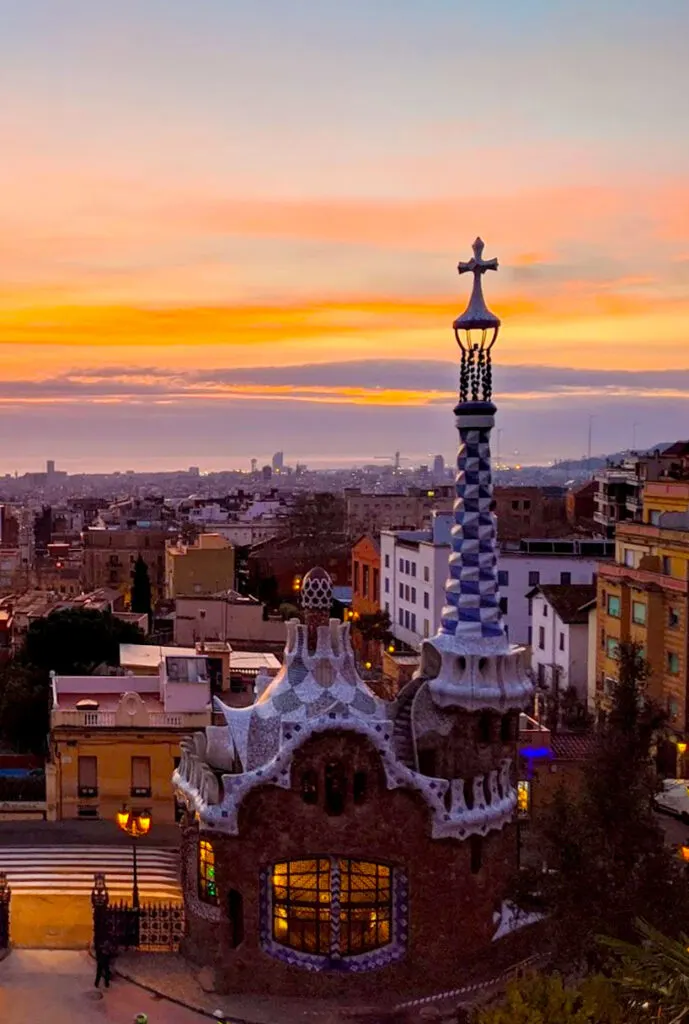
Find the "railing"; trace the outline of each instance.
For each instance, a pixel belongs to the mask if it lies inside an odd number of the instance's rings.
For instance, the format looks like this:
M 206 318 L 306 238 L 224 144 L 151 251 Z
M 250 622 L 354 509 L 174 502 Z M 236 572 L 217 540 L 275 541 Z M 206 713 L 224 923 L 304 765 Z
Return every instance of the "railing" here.
M 134 715 L 130 726 L 128 719 L 114 711 L 89 711 L 63 710 L 58 707 L 51 712 L 51 723 L 54 728 L 60 726 L 82 728 L 129 727 L 136 728 L 146 727 L 155 728 L 179 728 L 200 729 L 211 723 L 210 712 L 148 712 L 148 722 L 144 723 Z
M 184 909 L 182 903 L 144 903 L 137 908 L 124 901 L 110 903 L 105 876 L 99 873 L 94 876 L 94 885 L 91 895 L 93 911 L 93 924 L 94 946 L 97 950 L 106 943 L 118 949 L 136 948 L 150 952 L 177 952 L 184 932 Z
M 26 802 L 39 803 L 46 800 L 46 781 L 43 771 L 35 774 L 29 774 L 14 776 L 0 776 L 0 803 Z

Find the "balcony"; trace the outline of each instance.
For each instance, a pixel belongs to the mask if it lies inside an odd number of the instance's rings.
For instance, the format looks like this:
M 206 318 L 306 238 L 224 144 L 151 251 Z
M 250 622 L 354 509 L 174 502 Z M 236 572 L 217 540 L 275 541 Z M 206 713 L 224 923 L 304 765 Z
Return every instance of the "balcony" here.
M 599 567 L 599 576 L 601 580 L 607 580 L 619 584 L 626 582 L 641 584 L 654 584 L 668 590 L 681 594 L 689 594 L 689 581 L 680 579 L 645 569 L 634 568 L 619 564 L 601 563 Z
M 78 729 L 103 728 L 124 728 L 141 730 L 142 728 L 199 730 L 210 724 L 211 720 L 210 712 L 149 712 L 147 724 L 143 725 L 138 718 L 134 725 L 114 711 L 85 711 L 55 708 L 51 712 L 51 728 L 74 728 Z

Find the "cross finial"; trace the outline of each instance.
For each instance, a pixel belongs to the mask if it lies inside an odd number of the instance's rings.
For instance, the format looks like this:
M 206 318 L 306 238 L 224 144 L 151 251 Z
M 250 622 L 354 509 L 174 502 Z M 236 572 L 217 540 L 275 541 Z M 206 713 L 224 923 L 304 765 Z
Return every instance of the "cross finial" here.
M 460 275 L 466 272 L 473 272 L 477 279 L 488 270 L 498 270 L 498 260 L 495 258 L 488 260 L 483 260 L 484 242 L 480 237 L 477 237 L 472 246 L 474 255 L 472 259 L 466 262 L 459 261 L 458 266 L 458 272 Z

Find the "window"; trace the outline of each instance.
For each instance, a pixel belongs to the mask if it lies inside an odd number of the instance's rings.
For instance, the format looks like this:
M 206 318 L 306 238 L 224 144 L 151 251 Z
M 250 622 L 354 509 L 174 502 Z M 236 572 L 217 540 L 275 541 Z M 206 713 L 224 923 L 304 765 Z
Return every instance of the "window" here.
M 430 580 L 430 571 L 428 566 L 424 566 L 424 572 L 423 577 L 425 582 L 429 582 Z
M 633 549 L 625 548 L 623 552 L 623 561 L 625 566 L 628 567 L 634 568 L 635 553 Z
M 648 520 L 650 524 L 655 525 L 659 525 L 660 521 L 660 510 L 656 509 L 649 510 L 649 515 Z
M 612 637 L 608 637 L 606 641 L 606 654 L 608 658 L 616 659 L 618 655 L 619 642 L 616 638 Z
M 404 585 L 401 581 L 399 584 L 399 595 L 400 599 L 404 599 Z
M 634 601 L 632 603 L 632 622 L 639 624 L 646 624 L 646 602 Z
M 676 652 L 667 651 L 667 672 L 674 675 L 679 674 L 680 668 L 680 663 L 679 654 Z
M 479 715 L 478 722 L 478 740 L 479 744 L 489 744 L 491 741 L 491 731 L 492 721 L 490 712 L 483 712 Z
M 410 573 L 410 562 L 407 560 L 405 560 L 405 572 L 408 576 Z
M 607 612 L 609 616 L 620 618 L 621 610 L 620 598 L 615 595 L 609 594 L 607 600 Z
M 410 614 L 409 610 L 405 610 L 404 617 L 404 624 L 406 629 L 410 629 Z
M 373 600 L 377 600 L 379 592 L 380 584 L 379 575 L 379 571 L 377 568 L 373 568 L 373 581 L 372 592 L 370 596 Z
M 416 577 L 416 567 L 417 569 L 416 563 L 412 562 L 411 565 L 411 573 L 412 577 Z
M 517 511 L 519 510 L 520 506 L 520 504 L 518 500 L 513 500 L 511 503 L 512 510 Z
M 93 756 L 78 756 L 78 796 L 83 797 L 94 797 L 98 795 L 97 767 L 97 757 Z
M 405 600 L 409 601 L 410 599 L 410 589 L 409 585 L 405 585 L 404 592 L 404 596 Z
M 482 837 L 478 835 L 472 835 L 469 840 L 470 850 L 470 867 L 472 875 L 480 872 L 482 864 Z
M 671 628 L 675 628 L 679 625 L 680 621 L 680 617 L 679 610 L 676 608 L 670 607 L 668 613 L 668 626 Z
M 527 603 L 527 608 L 528 616 L 531 617 L 533 612 L 533 602 L 532 598 L 528 598 Z
M 364 771 L 355 771 L 353 778 L 353 800 L 355 804 L 360 804 L 364 802 L 366 797 L 367 783 L 367 773 Z
M 385 592 L 386 594 L 390 592 L 390 579 L 387 577 L 385 577 L 384 584 Z
M 544 650 L 545 648 L 545 629 L 543 626 L 539 626 L 538 633 L 538 645 L 539 649 Z
M 399 570 L 402 574 L 404 571 L 404 561 L 401 557 L 399 560 Z
M 386 553 L 384 557 L 384 562 L 385 568 L 390 568 L 390 555 Z
M 531 501 L 527 499 L 523 501 L 523 508 L 525 511 L 529 511 L 531 507 Z
M 308 804 L 317 804 L 318 800 L 318 776 L 316 771 L 309 769 L 302 774 L 301 792 L 303 801 Z
M 528 817 L 531 806 L 531 799 L 530 782 L 526 780 L 519 780 L 517 784 L 517 809 L 519 817 Z
M 508 713 L 502 716 L 500 726 L 500 738 L 502 743 L 509 743 L 512 738 L 512 716 Z
M 428 610 L 430 605 L 430 601 L 429 594 L 428 592 L 424 592 L 423 597 L 423 605 L 424 609 Z
M 370 569 L 368 565 L 364 565 L 362 568 L 362 593 L 364 597 L 369 597 L 369 585 Z
M 662 573 L 665 575 L 672 576 L 672 560 L 670 556 L 663 555 L 662 558 Z
M 360 562 L 354 562 L 353 573 L 353 587 L 354 591 L 358 593 L 360 584 Z
M 388 615 L 389 615 L 390 611 L 390 605 L 388 601 L 386 601 L 385 604 L 385 610 Z
M 564 652 L 565 648 L 565 633 L 560 631 L 559 636 L 559 650 Z
M 606 640 L 606 636 L 605 629 L 601 627 L 600 634 L 600 646 L 603 650 L 605 648 Z
M 131 797 L 151 797 L 151 764 L 150 757 L 131 757 Z
M 430 624 L 428 619 L 424 619 L 423 634 L 424 638 L 428 638 L 430 634 Z
M 530 625 L 527 629 L 527 642 L 529 646 L 532 644 L 532 635 L 533 631 L 531 626 Z
M 402 609 L 400 608 L 398 613 L 399 625 L 403 627 L 404 621 L 404 613 Z
M 411 591 L 411 603 L 416 603 L 416 588 L 412 586 Z
M 544 600 L 543 607 L 543 617 L 546 618 L 548 617 L 548 606 L 546 602 Z
M 539 585 L 540 581 L 540 571 L 530 571 L 528 574 L 528 583 L 529 587 L 534 587 Z
M 342 762 L 330 762 L 325 769 L 325 808 L 328 815 L 337 816 L 342 814 L 345 808 L 347 778 Z
M 507 587 L 509 584 L 509 572 L 504 570 L 498 570 L 498 585 L 501 587 Z
M 546 683 L 546 677 L 545 668 L 544 664 L 539 662 L 537 666 L 537 682 L 540 688 L 544 688 Z
M 274 864 L 272 872 L 272 938 L 275 943 L 305 953 L 329 958 L 334 951 L 341 957 L 355 956 L 388 945 L 392 938 L 392 872 L 389 866 L 378 863 L 331 858 L 319 858 L 312 860 L 298 860 Z M 339 912 L 338 929 L 333 928 L 333 915 Z M 336 891 L 340 895 L 333 910 L 333 895 Z M 335 932 L 337 949 L 333 949 L 332 943 Z
M 410 627 L 413 632 L 416 632 L 416 615 L 415 613 L 411 613 L 410 620 Z
M 503 615 L 506 615 L 508 611 L 508 597 L 500 597 L 499 604 L 500 610 Z
M 210 904 L 217 905 L 219 901 L 216 880 L 215 854 L 212 843 L 202 838 L 199 842 L 198 885 L 199 897 L 202 901 Z
M 231 948 L 237 948 L 243 940 L 244 936 L 244 925 L 243 898 L 241 893 L 234 889 L 229 889 L 227 904 L 230 929 L 230 939 L 229 943 Z
M 571 572 L 560 572 L 560 585 L 570 585 L 572 581 L 571 578 Z

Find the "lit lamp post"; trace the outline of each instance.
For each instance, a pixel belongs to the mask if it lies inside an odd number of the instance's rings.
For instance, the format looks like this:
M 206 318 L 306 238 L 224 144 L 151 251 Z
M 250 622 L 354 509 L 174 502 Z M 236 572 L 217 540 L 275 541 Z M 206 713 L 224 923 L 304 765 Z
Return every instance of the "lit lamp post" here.
M 679 778 L 685 779 L 685 764 L 684 759 L 687 749 L 687 742 L 677 742 L 677 749 L 679 756 Z
M 134 908 L 139 909 L 139 897 L 137 867 L 137 848 L 136 839 L 149 833 L 151 825 L 151 814 L 147 811 L 133 812 L 124 804 L 122 810 L 115 815 L 118 826 L 128 835 L 132 838 L 133 866 L 133 879 L 132 902 Z

